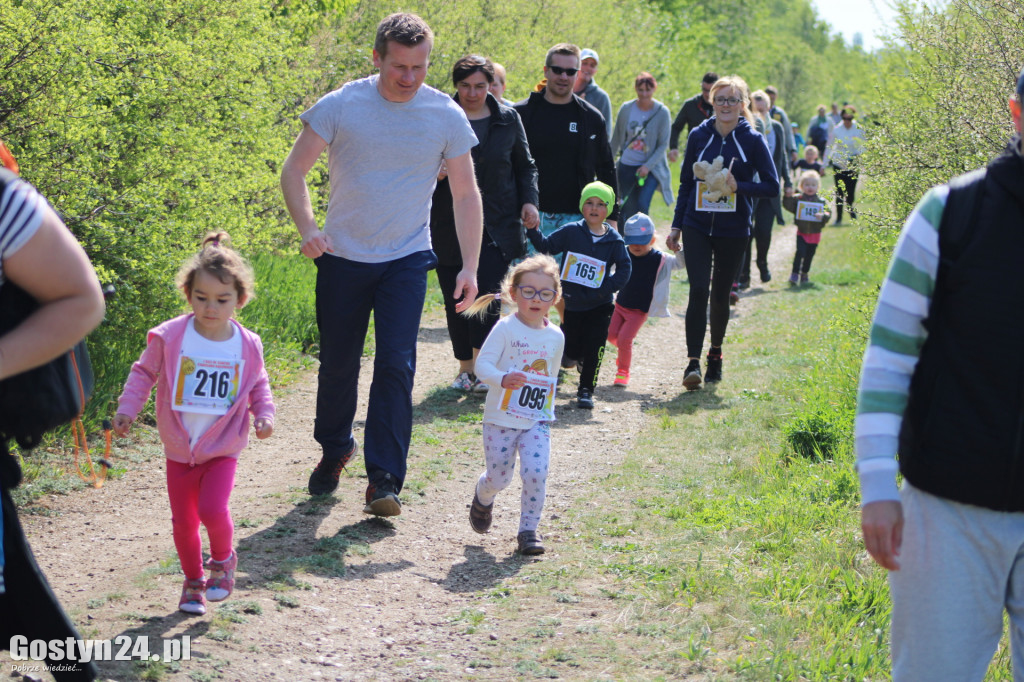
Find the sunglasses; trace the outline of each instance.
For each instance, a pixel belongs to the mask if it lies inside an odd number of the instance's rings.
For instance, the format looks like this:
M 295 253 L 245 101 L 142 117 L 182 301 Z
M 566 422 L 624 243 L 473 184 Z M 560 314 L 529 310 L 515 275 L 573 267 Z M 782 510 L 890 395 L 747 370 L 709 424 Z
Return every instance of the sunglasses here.
M 565 68 L 557 66 L 551 65 L 547 67 L 555 74 L 560 76 L 563 75 L 567 75 L 571 77 L 576 75 L 580 70 L 576 68 Z
M 551 289 L 540 289 L 530 286 L 523 286 L 521 285 L 517 287 L 524 298 L 530 300 L 538 298 L 543 302 L 550 302 L 556 297 L 556 291 Z
M 651 87 L 655 87 L 654 81 L 650 79 L 642 79 L 636 82 L 636 87 L 644 86 L 645 85 Z
M 850 116 L 841 116 L 842 120 L 846 121 L 850 121 L 854 120 L 854 117 Z

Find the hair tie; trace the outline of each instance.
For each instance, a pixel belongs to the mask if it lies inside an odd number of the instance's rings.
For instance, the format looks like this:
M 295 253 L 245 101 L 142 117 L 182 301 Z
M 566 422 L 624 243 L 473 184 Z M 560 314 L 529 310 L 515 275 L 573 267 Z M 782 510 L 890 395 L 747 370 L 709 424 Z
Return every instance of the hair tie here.
M 210 242 L 210 244 L 214 247 L 219 247 L 220 245 L 219 239 L 215 239 Z
M 500 301 L 501 299 L 501 293 L 499 292 L 497 292 L 493 294 L 493 297 L 495 301 Z

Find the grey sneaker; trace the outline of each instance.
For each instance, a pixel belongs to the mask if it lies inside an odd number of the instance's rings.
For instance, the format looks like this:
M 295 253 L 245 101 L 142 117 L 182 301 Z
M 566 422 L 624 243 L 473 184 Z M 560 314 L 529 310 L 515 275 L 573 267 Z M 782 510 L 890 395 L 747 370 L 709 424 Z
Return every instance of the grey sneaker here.
M 689 391 L 691 391 L 699 389 L 703 380 L 701 374 L 700 362 L 696 359 L 692 359 L 689 363 L 684 373 L 683 386 Z
M 366 504 L 363 511 L 368 514 L 382 517 L 397 516 L 401 514 L 401 503 L 397 494 L 393 480 L 390 474 L 386 474 L 380 485 L 368 484 L 366 492 Z
M 593 393 L 590 389 L 580 388 L 577 394 L 577 407 L 583 409 L 594 409 Z

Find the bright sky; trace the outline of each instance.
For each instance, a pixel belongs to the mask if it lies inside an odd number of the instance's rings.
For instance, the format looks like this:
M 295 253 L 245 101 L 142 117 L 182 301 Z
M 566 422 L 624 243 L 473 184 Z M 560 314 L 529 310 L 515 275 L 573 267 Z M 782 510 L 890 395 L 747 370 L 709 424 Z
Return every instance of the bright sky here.
M 864 50 L 869 51 L 882 47 L 881 34 L 891 31 L 895 14 L 886 0 L 812 0 L 813 5 L 817 8 L 819 16 L 832 26 L 832 33 L 841 33 L 847 44 L 851 44 L 855 33 L 861 32 Z

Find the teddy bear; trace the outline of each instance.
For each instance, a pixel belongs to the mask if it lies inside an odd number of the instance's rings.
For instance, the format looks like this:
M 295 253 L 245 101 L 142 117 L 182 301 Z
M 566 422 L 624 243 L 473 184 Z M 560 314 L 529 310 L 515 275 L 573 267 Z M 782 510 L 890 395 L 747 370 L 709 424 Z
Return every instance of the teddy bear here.
M 710 163 L 703 161 L 694 162 L 693 168 L 694 176 L 698 179 L 705 181 L 707 188 L 703 195 L 704 202 L 716 202 L 722 197 L 732 193 L 727 183 L 729 169 L 724 168 L 724 160 L 722 156 L 718 156 Z

